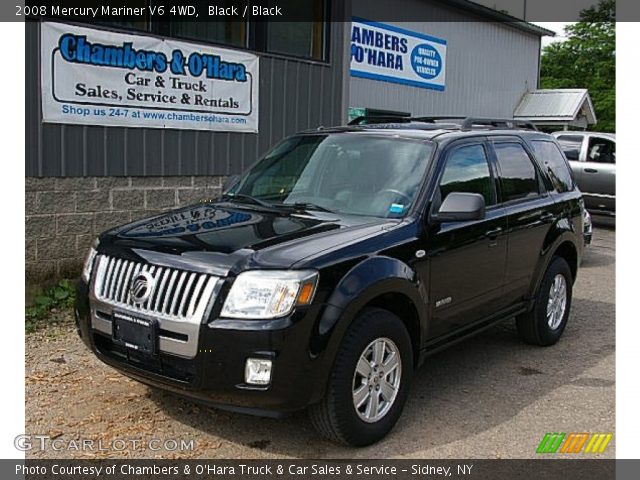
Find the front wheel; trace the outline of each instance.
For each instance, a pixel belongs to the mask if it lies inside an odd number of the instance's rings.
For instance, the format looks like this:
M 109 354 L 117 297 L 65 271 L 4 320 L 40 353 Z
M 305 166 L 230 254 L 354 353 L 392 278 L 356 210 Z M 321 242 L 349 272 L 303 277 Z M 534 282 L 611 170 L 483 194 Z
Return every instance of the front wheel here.
M 407 395 L 413 371 L 413 355 L 410 337 L 403 323 L 397 316 L 383 309 L 373 308 L 366 310 L 355 319 L 345 335 L 332 370 L 324 399 L 318 404 L 311 407 L 309 412 L 312 423 L 321 434 L 333 441 L 353 446 L 365 446 L 379 441 L 392 429 L 401 414 Z
M 516 318 L 518 333 L 521 339 L 527 343 L 537 345 L 548 346 L 556 343 L 562 335 L 569 316 L 572 297 L 573 276 L 567 261 L 560 257 L 554 257 L 547 269 L 538 290 L 532 310 Z

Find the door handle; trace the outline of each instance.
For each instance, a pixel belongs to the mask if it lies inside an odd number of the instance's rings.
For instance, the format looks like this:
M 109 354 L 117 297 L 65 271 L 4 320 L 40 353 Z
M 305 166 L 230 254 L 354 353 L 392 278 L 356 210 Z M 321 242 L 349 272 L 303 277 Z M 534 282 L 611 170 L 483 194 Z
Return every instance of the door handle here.
M 555 217 L 552 213 L 546 212 L 548 213 L 544 213 L 540 216 L 540 220 L 544 222 L 554 221 Z
M 584 171 L 586 173 L 598 173 L 598 170 L 593 168 L 585 168 Z
M 503 230 L 501 227 L 497 227 L 497 228 L 490 230 L 486 231 L 484 236 L 492 240 L 496 239 L 497 237 Z

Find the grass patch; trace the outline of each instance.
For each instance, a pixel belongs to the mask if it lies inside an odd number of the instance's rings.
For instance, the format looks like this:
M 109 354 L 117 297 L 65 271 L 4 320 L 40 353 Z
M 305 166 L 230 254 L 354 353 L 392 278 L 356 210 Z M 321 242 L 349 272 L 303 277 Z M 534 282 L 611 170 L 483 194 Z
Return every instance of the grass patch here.
M 74 280 L 65 279 L 36 297 L 33 305 L 26 307 L 25 312 L 25 333 L 32 333 L 36 331 L 39 324 L 55 310 L 72 308 L 75 302 L 75 293 Z

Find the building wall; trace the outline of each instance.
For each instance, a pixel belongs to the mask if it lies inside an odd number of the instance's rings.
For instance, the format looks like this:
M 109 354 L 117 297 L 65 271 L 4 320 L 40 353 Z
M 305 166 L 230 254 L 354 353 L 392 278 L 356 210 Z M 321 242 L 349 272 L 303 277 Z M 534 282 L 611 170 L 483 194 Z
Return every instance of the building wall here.
M 163 129 L 70 125 L 42 123 L 41 118 L 39 23 L 28 22 L 25 29 L 26 41 L 26 177 L 71 176 L 129 176 L 226 175 L 240 173 L 283 137 L 304 129 L 343 123 L 346 118 L 346 100 L 343 93 L 343 73 L 348 60 L 344 40 L 343 24 L 333 24 L 329 36 L 329 63 L 317 62 L 260 54 L 259 109 L 259 133 L 234 133 Z
M 510 118 L 525 92 L 536 89 L 538 84 L 540 37 L 514 28 L 507 24 L 483 21 L 458 10 L 446 6 L 439 2 L 429 2 L 422 0 L 391 0 L 371 2 L 364 0 L 353 0 L 353 15 L 366 19 L 385 18 L 380 13 L 386 9 L 393 8 L 402 10 L 408 18 L 410 11 L 416 11 L 416 19 L 432 18 L 431 22 L 386 22 L 411 31 L 423 33 L 445 39 L 447 43 L 446 74 L 446 88 L 444 92 L 380 81 L 351 77 L 350 84 L 349 106 L 408 112 L 417 115 L 460 115 L 504 117 Z
M 328 63 L 301 60 L 260 53 L 259 130 L 257 134 L 160 129 L 50 124 L 41 122 L 40 57 L 40 23 L 28 21 L 25 26 L 26 88 L 25 110 L 26 150 L 25 162 L 26 281 L 29 286 L 48 284 L 60 278 L 77 276 L 89 245 L 100 232 L 117 225 L 165 210 L 193 203 L 219 194 L 225 176 L 240 173 L 283 137 L 304 129 L 344 123 L 347 111 L 348 79 L 348 53 L 345 47 L 345 24 L 335 24 L 330 27 Z M 338 0 L 332 0 L 333 8 L 347 8 Z
M 220 195 L 224 176 L 197 176 L 91 177 L 27 177 L 25 189 L 26 279 L 28 285 L 39 285 L 51 283 L 57 279 L 74 277 L 79 274 L 82 262 L 90 246 L 98 234 L 112 227 L 179 207 L 193 204 Z

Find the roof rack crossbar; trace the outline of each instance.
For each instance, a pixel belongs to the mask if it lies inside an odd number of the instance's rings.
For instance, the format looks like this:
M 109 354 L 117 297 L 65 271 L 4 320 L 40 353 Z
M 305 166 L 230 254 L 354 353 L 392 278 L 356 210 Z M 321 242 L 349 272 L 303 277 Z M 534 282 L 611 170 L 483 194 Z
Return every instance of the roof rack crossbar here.
M 466 117 L 461 124 L 461 129 L 466 130 L 471 130 L 476 126 L 493 128 L 514 129 L 521 129 L 538 130 L 534 124 L 530 122 L 520 120 L 503 118 Z
M 368 124 L 383 123 L 407 123 L 411 121 L 411 117 L 402 115 L 366 115 L 362 116 L 359 116 L 348 122 L 348 125 L 352 125 L 355 126 Z
M 440 115 L 438 116 L 421 116 L 411 117 L 411 120 L 421 122 L 435 123 L 439 120 L 458 120 L 462 121 L 468 117 L 463 116 L 449 115 Z

